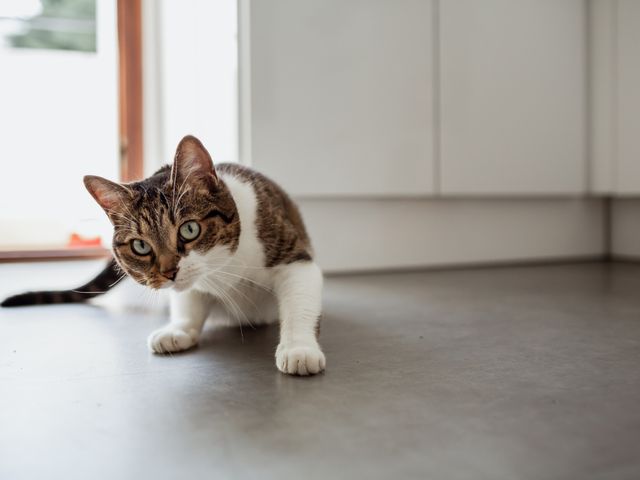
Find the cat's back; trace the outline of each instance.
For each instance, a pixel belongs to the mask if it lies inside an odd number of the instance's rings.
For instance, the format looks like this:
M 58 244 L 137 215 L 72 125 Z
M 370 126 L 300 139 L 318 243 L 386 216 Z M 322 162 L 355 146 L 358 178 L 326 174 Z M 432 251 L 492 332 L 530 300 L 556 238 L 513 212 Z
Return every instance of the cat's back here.
M 284 190 L 275 182 L 261 173 L 249 167 L 233 163 L 223 163 L 216 165 L 216 171 L 223 181 L 230 177 L 251 185 L 256 195 L 256 218 L 257 236 L 264 247 L 267 267 L 307 260 L 311 260 L 313 255 L 311 244 L 301 215 L 297 206 Z

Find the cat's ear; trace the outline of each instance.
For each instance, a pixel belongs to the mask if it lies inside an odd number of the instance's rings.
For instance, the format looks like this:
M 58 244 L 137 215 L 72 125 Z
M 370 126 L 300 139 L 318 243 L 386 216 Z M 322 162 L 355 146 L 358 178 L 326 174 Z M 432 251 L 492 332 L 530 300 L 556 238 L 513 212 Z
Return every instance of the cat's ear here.
M 179 185 L 186 180 L 201 181 L 215 184 L 217 181 L 217 175 L 210 155 L 201 142 L 195 136 L 187 135 L 180 142 L 177 148 L 171 174 L 172 181 Z
M 98 176 L 93 176 L 89 175 L 84 177 L 84 184 L 89 192 L 97 202 L 105 211 L 108 215 L 119 210 L 127 203 L 131 201 L 132 197 L 130 191 L 126 187 Z

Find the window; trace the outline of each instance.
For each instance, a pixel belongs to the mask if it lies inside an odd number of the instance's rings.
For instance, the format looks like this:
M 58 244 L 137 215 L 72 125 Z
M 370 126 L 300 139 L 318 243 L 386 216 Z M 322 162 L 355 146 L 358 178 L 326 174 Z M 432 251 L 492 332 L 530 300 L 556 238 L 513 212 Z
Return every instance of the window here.
M 237 103 L 237 6 L 235 0 L 140 1 L 136 0 L 3 0 L 0 4 L 0 128 L 3 137 L 0 143 L 0 259 L 8 257 L 7 251 L 21 252 L 13 256 L 21 258 L 26 250 L 66 252 L 76 244 L 92 245 L 96 241 L 107 247 L 111 236 L 111 227 L 106 217 L 84 188 L 82 177 L 87 174 L 131 180 L 142 177 L 142 145 L 144 141 L 144 174 L 150 174 L 161 165 L 171 161 L 177 143 L 186 133 L 196 134 L 207 146 L 216 162 L 238 161 Z
M 0 6 L 0 19 L 3 23 L 1 31 L 5 46 L 16 48 L 51 49 L 96 52 L 96 0 L 43 0 L 39 1 L 5 0 Z
M 83 187 L 82 176 L 88 173 L 114 178 L 119 177 L 117 33 L 115 0 L 6 0 L 0 3 L 0 113 L 0 162 L 2 169 L 0 180 L 0 250 L 33 248 L 42 249 L 58 249 L 69 245 L 75 234 L 92 239 L 109 231 L 109 224 Z

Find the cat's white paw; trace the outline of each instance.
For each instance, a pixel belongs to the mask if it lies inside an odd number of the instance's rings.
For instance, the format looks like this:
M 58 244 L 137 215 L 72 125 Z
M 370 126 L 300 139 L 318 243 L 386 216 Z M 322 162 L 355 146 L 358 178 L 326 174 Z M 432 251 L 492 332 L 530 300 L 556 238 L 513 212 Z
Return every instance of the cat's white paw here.
M 324 370 L 326 365 L 325 356 L 318 345 L 313 346 L 292 344 L 287 345 L 282 343 L 278 345 L 276 352 L 276 364 L 278 369 L 284 373 L 295 375 L 311 375 L 316 374 Z
M 148 346 L 151 351 L 157 353 L 169 353 L 183 351 L 195 346 L 198 340 L 198 334 L 194 329 L 186 330 L 176 326 L 168 325 L 150 334 L 148 341 Z

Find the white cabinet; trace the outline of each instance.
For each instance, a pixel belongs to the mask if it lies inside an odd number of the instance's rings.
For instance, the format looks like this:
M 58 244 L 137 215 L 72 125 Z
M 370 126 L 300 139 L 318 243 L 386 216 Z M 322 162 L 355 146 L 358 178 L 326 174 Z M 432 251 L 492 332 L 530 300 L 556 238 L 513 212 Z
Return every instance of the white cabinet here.
M 624 194 L 640 194 L 640 2 L 636 0 L 618 0 L 617 23 L 617 123 L 617 164 L 614 168 L 617 182 L 615 193 Z
M 241 93 L 245 104 L 243 110 L 242 150 L 246 160 L 278 181 L 289 191 L 298 195 L 419 195 L 433 192 L 434 159 L 433 56 L 433 6 L 431 1 L 421 0 L 263 0 L 241 3 L 241 53 L 245 77 Z
M 285 188 L 297 196 L 363 196 L 556 195 L 579 194 L 587 192 L 587 121 L 586 2 L 582 0 L 458 0 L 434 2 L 425 0 L 245 0 L 241 2 L 241 88 L 242 110 L 241 149 L 244 159 L 282 183 Z
M 590 91 L 591 109 L 590 113 L 591 187 L 593 192 L 606 195 L 627 196 L 640 194 L 640 2 L 633 0 L 602 0 L 590 3 Z
M 441 104 L 440 186 L 443 195 L 474 194 L 568 194 L 584 192 L 586 188 L 587 166 L 585 146 L 586 100 L 585 2 L 578 0 L 457 0 L 440 2 L 440 82 Z

